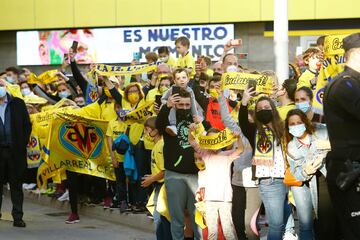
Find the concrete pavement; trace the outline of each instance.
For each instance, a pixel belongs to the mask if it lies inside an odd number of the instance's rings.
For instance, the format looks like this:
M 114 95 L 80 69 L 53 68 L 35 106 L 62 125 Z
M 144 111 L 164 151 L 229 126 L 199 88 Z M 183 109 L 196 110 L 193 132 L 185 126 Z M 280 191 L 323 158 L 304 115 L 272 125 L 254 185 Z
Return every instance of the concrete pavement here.
M 66 211 L 35 204 L 25 200 L 24 205 L 24 220 L 28 226 L 23 229 L 15 228 L 12 226 L 11 207 L 11 203 L 8 196 L 3 199 L 2 214 L 2 218 L 0 221 L 0 240 L 84 240 L 82 239 L 91 240 L 155 240 L 155 234 L 117 224 L 112 223 L 85 216 L 80 216 L 80 223 L 70 225 L 63 222 L 68 218 L 69 211 Z

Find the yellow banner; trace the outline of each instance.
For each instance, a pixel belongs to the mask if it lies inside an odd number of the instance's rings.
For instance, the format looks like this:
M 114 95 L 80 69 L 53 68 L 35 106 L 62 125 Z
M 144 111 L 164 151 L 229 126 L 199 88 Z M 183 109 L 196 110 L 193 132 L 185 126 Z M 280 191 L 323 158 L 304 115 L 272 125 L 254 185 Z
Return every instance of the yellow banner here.
M 23 99 L 22 92 L 21 94 L 20 86 L 16 84 L 11 84 L 6 82 L 5 85 L 6 83 L 6 89 L 13 97 L 17 97 Z
M 144 122 L 147 118 L 151 116 L 152 114 L 151 108 L 154 102 L 155 101 L 150 101 L 140 107 L 139 107 L 134 110 L 127 113 L 126 112 L 125 119 L 125 123 L 127 124 L 140 123 Z
M 221 149 L 228 146 L 232 144 L 236 141 L 236 138 L 228 128 L 225 128 L 224 130 L 216 134 L 209 136 L 205 136 L 201 134 L 196 134 L 195 138 L 200 148 L 206 149 L 215 150 Z
M 112 168 L 110 156 L 106 144 L 106 139 L 107 121 L 98 120 L 87 118 L 75 118 L 70 120 L 66 113 L 58 113 L 56 118 L 52 120 L 50 132 L 50 144 L 49 142 L 50 155 L 49 164 L 54 166 L 55 169 L 65 169 L 71 171 L 90 175 L 104 178 L 115 181 L 114 169 Z
M 44 72 L 38 76 L 37 76 L 33 73 L 30 74 L 29 78 L 28 83 L 33 84 L 48 84 L 58 80 L 58 78 L 55 74 L 59 71 L 56 69 L 55 70 L 51 70 Z
M 317 83 L 314 95 L 313 104 L 313 111 L 319 114 L 323 114 L 323 101 L 324 89 L 329 82 L 340 73 L 344 70 L 345 63 L 344 58 L 344 51 L 342 48 L 342 42 L 346 35 L 336 35 L 332 36 L 325 37 L 324 54 L 324 60 L 321 67 L 317 81 Z
M 270 94 L 272 93 L 273 79 L 270 77 L 265 75 L 257 74 L 242 73 L 236 72 L 229 72 L 231 73 L 226 73 L 222 74 L 221 83 L 221 89 L 231 89 L 244 90 L 247 88 L 249 79 L 254 79 L 257 83 L 256 87 L 256 91 L 258 92 Z
M 122 67 L 124 66 L 114 66 L 102 64 L 98 64 L 91 72 L 95 72 L 94 71 L 100 75 L 104 76 L 129 75 L 134 75 L 141 74 L 147 72 L 156 70 L 157 67 L 156 64 L 147 64 Z

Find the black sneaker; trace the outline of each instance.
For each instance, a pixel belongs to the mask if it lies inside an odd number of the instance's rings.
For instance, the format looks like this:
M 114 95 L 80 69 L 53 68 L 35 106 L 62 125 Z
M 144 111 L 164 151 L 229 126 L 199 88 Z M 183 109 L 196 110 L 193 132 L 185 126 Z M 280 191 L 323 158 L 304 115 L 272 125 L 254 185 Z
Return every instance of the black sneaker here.
M 138 205 L 134 205 L 136 206 L 133 206 L 132 211 L 134 214 L 142 214 L 146 212 L 147 211 L 146 207 Z
M 122 201 L 120 204 L 120 213 L 131 212 L 131 210 L 132 210 L 126 202 L 127 201 Z
M 13 225 L 14 227 L 18 227 L 25 228 L 26 226 L 25 222 L 22 220 L 14 220 Z

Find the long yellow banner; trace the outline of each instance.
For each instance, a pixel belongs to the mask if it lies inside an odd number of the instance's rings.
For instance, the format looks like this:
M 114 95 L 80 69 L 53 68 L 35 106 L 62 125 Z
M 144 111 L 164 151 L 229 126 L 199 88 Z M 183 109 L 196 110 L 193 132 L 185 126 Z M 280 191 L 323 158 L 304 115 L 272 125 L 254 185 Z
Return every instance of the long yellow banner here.
M 156 64 L 146 64 L 130 66 L 122 67 L 124 66 L 114 66 L 102 64 L 98 64 L 92 71 L 93 73 L 94 71 L 100 75 L 105 76 L 127 75 L 135 75 L 156 70 L 157 67 Z
M 256 88 L 256 92 L 271 94 L 272 92 L 273 83 L 273 79 L 270 77 L 266 75 L 256 74 L 242 73 L 236 72 L 229 72 L 231 73 L 226 73 L 222 74 L 221 83 L 221 89 L 231 89 L 244 90 L 247 88 L 249 80 L 251 79 L 256 80 L 257 83 Z
M 154 102 L 155 101 L 152 101 L 148 102 L 142 106 L 137 108 L 134 110 L 130 112 L 126 113 L 125 117 L 125 121 L 127 124 L 140 123 L 144 122 L 147 118 L 151 116 L 152 114 L 151 108 Z
M 56 69 L 55 70 L 51 70 L 44 72 L 38 76 L 37 76 L 33 73 L 30 74 L 29 78 L 28 83 L 33 84 L 48 84 L 58 80 L 58 78 L 55 74 L 59 71 Z

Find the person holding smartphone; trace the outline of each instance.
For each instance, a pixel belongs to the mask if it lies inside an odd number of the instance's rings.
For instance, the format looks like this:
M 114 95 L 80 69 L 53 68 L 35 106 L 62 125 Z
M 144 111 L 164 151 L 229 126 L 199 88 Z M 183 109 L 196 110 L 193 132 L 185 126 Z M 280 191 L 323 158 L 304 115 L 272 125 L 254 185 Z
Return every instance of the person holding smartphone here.
M 320 173 L 326 176 L 325 164 L 323 160 L 330 149 L 327 145 L 330 146 L 326 129 L 315 129 L 311 122 L 307 117 L 305 113 L 299 109 L 293 109 L 288 112 L 285 123 L 287 146 L 287 159 L 292 175 L 298 180 L 303 182 L 303 186 L 291 186 L 291 190 L 293 194 L 296 206 L 300 224 L 299 240 L 312 239 L 315 237 L 314 231 L 313 210 L 317 219 L 318 207 L 318 187 L 316 174 Z
M 186 69 L 180 68 L 175 70 L 173 74 L 174 80 L 174 84 L 163 96 L 161 100 L 163 105 L 166 105 L 170 97 L 178 97 L 180 90 L 184 90 L 190 94 L 191 98 L 191 105 L 190 114 L 193 118 L 198 116 L 198 112 L 196 106 L 197 106 L 194 93 L 192 89 L 188 86 L 189 80 L 189 75 Z M 166 132 L 172 136 L 176 136 L 178 131 L 177 132 L 178 126 L 184 117 L 187 117 L 188 113 L 187 112 L 175 110 L 175 108 L 172 108 L 169 115 L 169 126 L 166 127 Z

